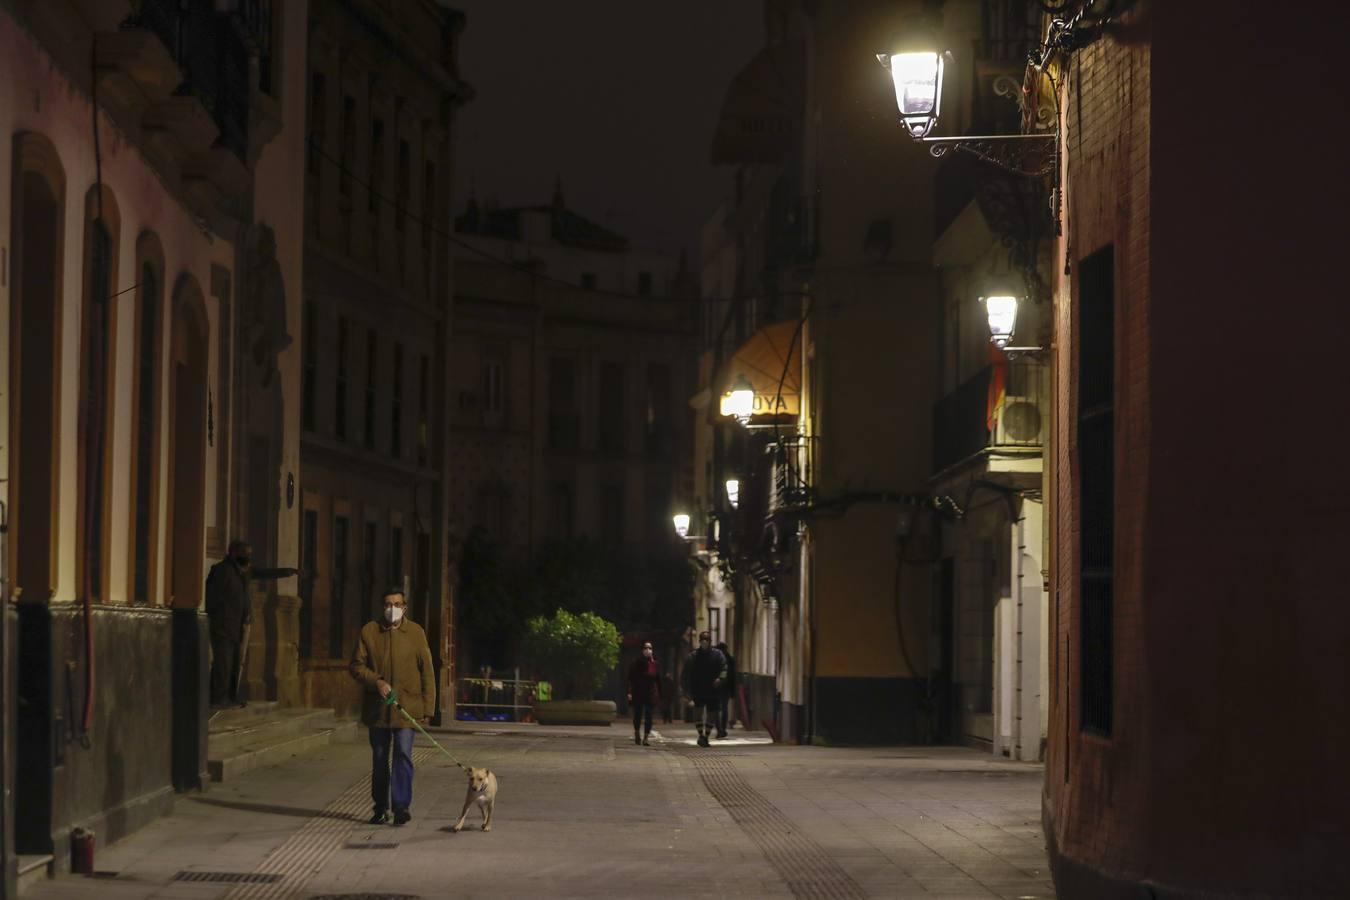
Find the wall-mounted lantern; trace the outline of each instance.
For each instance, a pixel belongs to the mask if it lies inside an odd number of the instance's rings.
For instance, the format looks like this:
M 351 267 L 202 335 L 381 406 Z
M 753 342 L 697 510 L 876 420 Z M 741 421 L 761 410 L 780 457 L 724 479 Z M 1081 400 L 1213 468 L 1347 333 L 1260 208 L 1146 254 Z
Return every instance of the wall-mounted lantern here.
M 877 59 L 892 75 L 900 117 L 911 137 L 921 139 L 927 136 L 937 121 L 940 111 L 945 54 L 927 50 L 892 54 L 877 54 Z
M 690 520 L 690 515 L 683 513 L 679 513 L 672 517 L 674 528 L 678 536 L 682 539 L 687 539 L 689 530 Z
M 737 509 L 739 505 L 740 481 L 736 478 L 728 478 L 725 482 L 725 487 L 727 499 L 729 504 L 732 509 Z
M 1018 307 L 1018 299 L 1013 295 L 993 295 L 981 298 L 986 310 L 991 342 L 1001 350 L 1010 344 L 1015 329 Z
M 731 390 L 722 397 L 720 411 L 723 416 L 732 416 L 743 426 L 749 424 L 754 412 L 755 393 L 753 385 L 745 375 L 739 374 L 731 386 Z

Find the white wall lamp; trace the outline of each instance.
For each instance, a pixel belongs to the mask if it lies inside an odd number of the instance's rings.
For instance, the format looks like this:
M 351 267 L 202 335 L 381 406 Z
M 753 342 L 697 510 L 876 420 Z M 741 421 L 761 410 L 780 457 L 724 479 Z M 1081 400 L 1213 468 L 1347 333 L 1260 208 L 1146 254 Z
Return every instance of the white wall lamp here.
M 999 349 L 1008 354 L 1041 352 L 1043 348 L 1039 346 L 1010 346 L 1015 330 L 1019 301 L 1016 296 L 1006 294 L 981 297 L 979 301 L 985 305 L 990 333 L 990 341 Z
M 726 495 L 731 509 L 737 509 L 739 505 L 740 481 L 736 478 L 728 478 L 725 482 Z
M 739 374 L 732 384 L 729 392 L 723 396 L 720 410 L 722 415 L 734 417 L 742 426 L 748 425 L 753 415 L 755 397 L 754 386 L 744 374 Z

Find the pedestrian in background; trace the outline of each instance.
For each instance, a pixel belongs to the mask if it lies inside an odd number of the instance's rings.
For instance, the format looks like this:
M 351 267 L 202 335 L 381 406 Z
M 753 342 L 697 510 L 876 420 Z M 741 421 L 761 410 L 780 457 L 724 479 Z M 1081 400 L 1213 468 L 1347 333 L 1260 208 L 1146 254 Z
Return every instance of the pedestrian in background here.
M 653 723 L 653 710 L 660 701 L 662 676 L 650 641 L 643 644 L 642 656 L 635 660 L 628 672 L 628 690 L 627 697 L 633 714 L 634 744 L 648 745 Z M 640 735 L 640 725 L 644 726 Z
M 710 632 L 704 631 L 699 633 L 699 646 L 689 657 L 683 671 L 683 686 L 694 707 L 694 716 L 698 734 L 698 746 L 709 747 L 708 735 L 715 728 L 720 702 L 720 690 L 727 676 L 726 661 L 721 652 L 712 646 Z
M 383 620 L 369 622 L 362 628 L 350 664 L 351 675 L 364 686 L 362 721 L 368 727 L 372 756 L 372 824 L 384 824 L 392 804 L 395 826 L 410 821 L 414 770 L 412 756 L 415 725 L 386 700 L 392 691 L 407 714 L 426 724 L 436 706 L 436 688 L 431 652 L 424 630 L 406 617 L 406 600 L 401 586 L 387 588 L 382 598 Z
M 252 568 L 252 548 L 246 541 L 235 540 L 230 543 L 225 558 L 211 566 L 205 585 L 205 606 L 208 617 L 211 648 L 210 703 L 213 708 L 247 705 L 239 696 L 243 657 L 242 653 L 251 620 L 251 600 L 248 587 L 248 581 L 291 577 L 299 572 L 293 568 L 257 569 Z
M 722 654 L 726 662 L 726 676 L 720 690 L 717 730 L 717 738 L 722 739 L 728 738 L 728 714 L 730 702 L 734 698 L 737 686 L 737 672 L 735 658 L 729 651 L 728 645 L 724 642 L 719 642 L 716 647 Z

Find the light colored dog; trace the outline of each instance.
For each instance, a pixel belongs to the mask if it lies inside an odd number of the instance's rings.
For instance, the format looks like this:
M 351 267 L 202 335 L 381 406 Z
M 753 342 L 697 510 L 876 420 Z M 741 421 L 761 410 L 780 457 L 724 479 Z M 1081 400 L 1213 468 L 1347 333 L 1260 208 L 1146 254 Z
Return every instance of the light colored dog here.
M 490 770 L 483 768 L 473 768 L 469 770 L 468 787 L 464 806 L 459 819 L 451 830 L 456 833 L 462 830 L 468 810 L 476 802 L 483 815 L 482 831 L 487 832 L 491 830 L 493 812 L 497 790 L 497 778 Z

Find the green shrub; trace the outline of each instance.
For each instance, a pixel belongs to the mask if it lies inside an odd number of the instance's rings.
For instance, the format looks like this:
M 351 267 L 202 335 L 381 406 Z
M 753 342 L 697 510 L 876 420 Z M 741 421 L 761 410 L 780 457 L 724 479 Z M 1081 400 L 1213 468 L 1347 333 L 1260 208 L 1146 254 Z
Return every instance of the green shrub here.
M 552 617 L 536 616 L 528 621 L 525 638 L 525 649 L 537 675 L 553 683 L 560 699 L 589 700 L 618 662 L 620 635 L 614 624 L 594 614 L 585 612 L 575 615 L 559 608 Z

